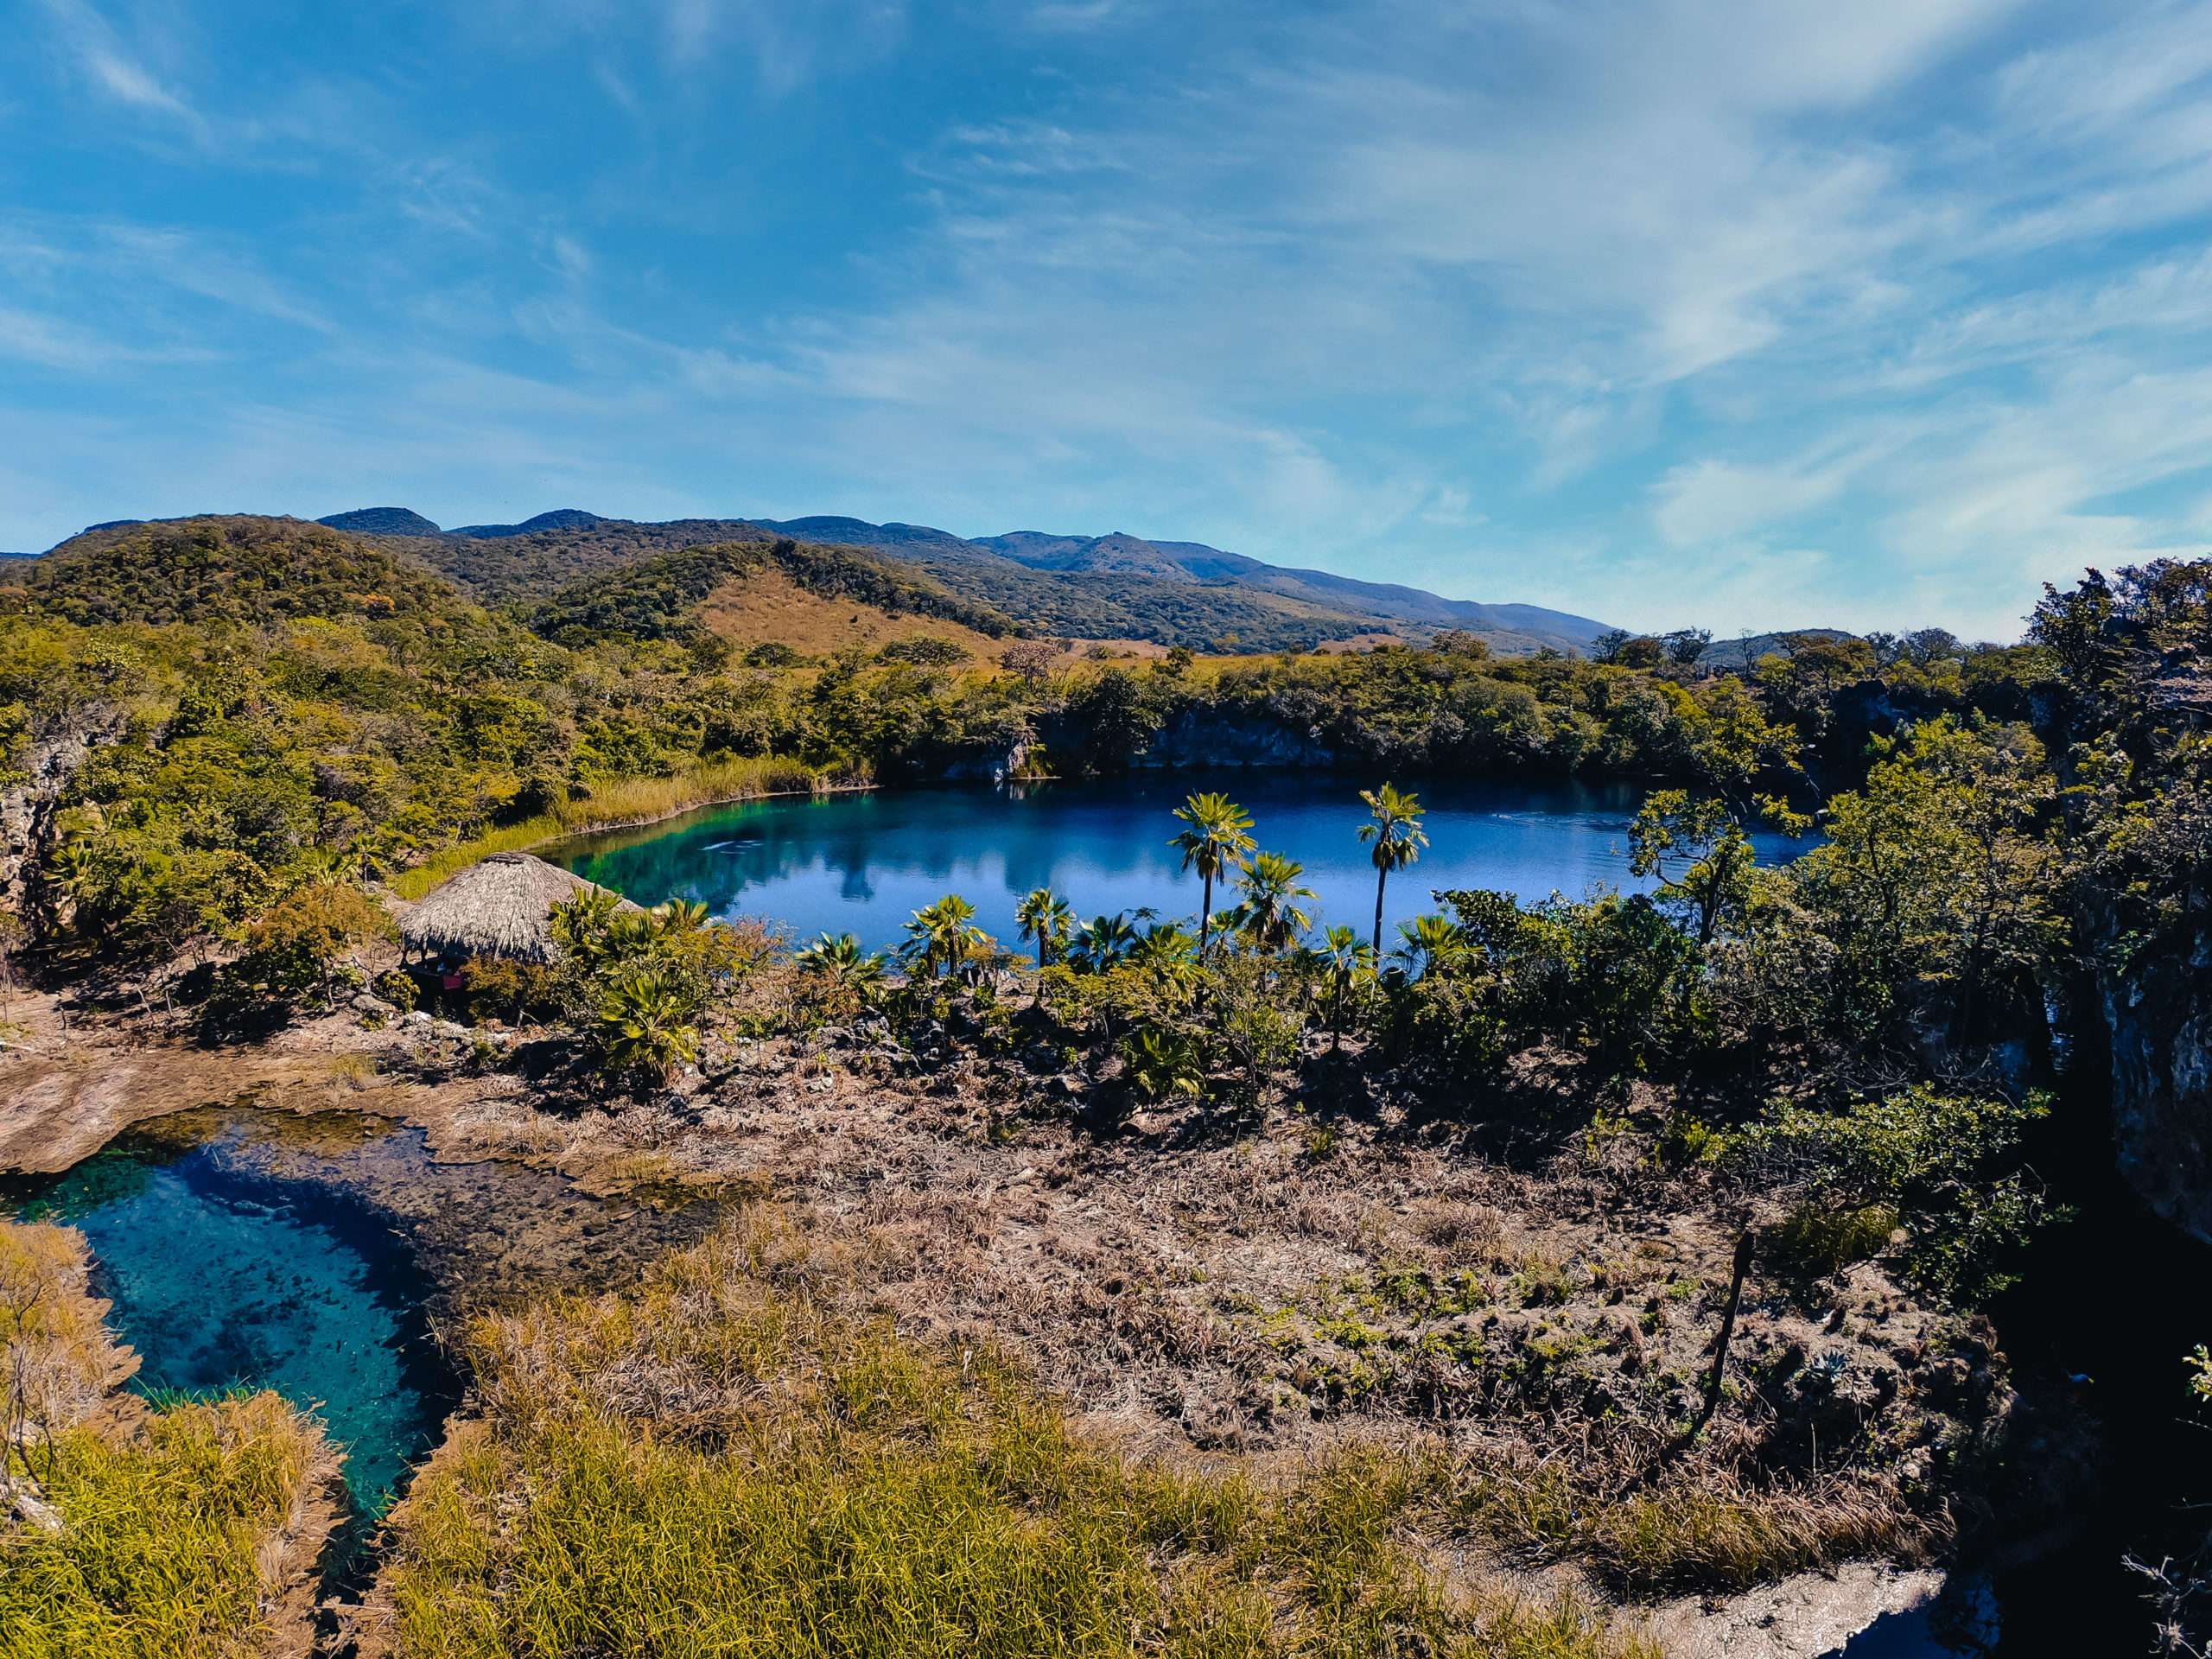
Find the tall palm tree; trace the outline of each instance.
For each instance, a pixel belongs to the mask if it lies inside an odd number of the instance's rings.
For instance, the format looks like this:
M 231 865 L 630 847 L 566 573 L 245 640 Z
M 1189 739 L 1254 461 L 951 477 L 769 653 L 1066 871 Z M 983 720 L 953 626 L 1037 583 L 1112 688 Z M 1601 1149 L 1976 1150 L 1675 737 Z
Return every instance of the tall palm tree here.
M 1201 961 L 1207 952 L 1211 917 L 1211 894 L 1216 879 L 1225 868 L 1242 868 L 1242 855 L 1253 850 L 1256 844 L 1249 833 L 1254 820 L 1241 807 L 1219 792 L 1192 796 L 1173 816 L 1192 826 L 1169 843 L 1184 855 L 1184 869 L 1197 868 L 1202 876 L 1203 888 L 1199 951 Z
M 1280 950 L 1312 925 L 1312 917 L 1295 902 L 1317 897 L 1313 889 L 1298 884 L 1303 866 L 1281 855 L 1262 852 L 1256 854 L 1236 880 L 1244 896 L 1237 912 L 1241 929 L 1264 950 Z
M 1380 957 L 1385 886 L 1389 874 L 1413 863 L 1428 841 L 1420 824 L 1425 810 L 1413 792 L 1400 792 L 1387 780 L 1379 791 L 1361 791 L 1361 798 L 1370 809 L 1370 822 L 1359 826 L 1358 837 L 1363 843 L 1372 843 L 1371 861 L 1378 873 L 1372 950 Z
M 1053 950 L 1066 944 L 1073 922 L 1073 911 L 1066 900 L 1053 894 L 1049 887 L 1037 888 L 1027 895 L 1018 907 L 1016 917 L 1022 938 L 1036 942 L 1040 968 L 1051 965 Z

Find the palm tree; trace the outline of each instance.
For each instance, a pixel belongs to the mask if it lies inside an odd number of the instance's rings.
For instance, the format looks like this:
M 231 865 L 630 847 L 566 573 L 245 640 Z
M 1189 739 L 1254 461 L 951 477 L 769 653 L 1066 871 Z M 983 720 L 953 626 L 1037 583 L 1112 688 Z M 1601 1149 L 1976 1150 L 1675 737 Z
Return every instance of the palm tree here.
M 1100 915 L 1075 931 L 1068 954 L 1090 973 L 1103 973 L 1132 948 L 1138 936 L 1126 912 L 1121 912 L 1110 918 Z
M 710 912 L 706 903 L 687 901 L 679 898 L 671 899 L 653 907 L 650 912 L 657 931 L 662 938 L 671 938 L 703 931 L 709 926 Z
M 909 937 L 899 955 L 933 980 L 944 971 L 956 969 L 984 949 L 988 938 L 980 929 L 970 925 L 976 906 L 957 894 L 947 894 L 932 905 L 914 912 L 905 930 Z
M 1170 969 L 1189 963 L 1193 940 L 1176 925 L 1173 922 L 1153 924 L 1143 935 L 1136 937 L 1128 949 L 1129 961 L 1141 967 Z
M 1197 868 L 1202 877 L 1203 886 L 1199 953 L 1202 961 L 1207 951 L 1211 917 L 1211 895 L 1216 878 L 1227 868 L 1242 868 L 1242 855 L 1252 851 L 1256 844 L 1249 834 L 1254 821 L 1240 807 L 1218 792 L 1192 796 L 1173 815 L 1192 827 L 1169 842 L 1184 855 L 1184 869 Z
M 1452 919 L 1440 914 L 1429 914 L 1400 925 L 1398 931 L 1403 942 L 1392 954 L 1406 963 L 1408 969 L 1419 968 L 1411 976 L 1417 980 L 1465 948 L 1465 936 Z
M 1325 950 L 1319 952 L 1330 988 L 1332 1053 L 1339 1052 L 1344 1008 L 1351 995 L 1373 977 L 1375 957 L 1370 946 L 1357 940 L 1355 930 L 1347 925 L 1328 927 L 1324 933 Z
M 1021 938 L 1035 941 L 1040 968 L 1051 965 L 1052 950 L 1066 944 L 1074 918 L 1070 903 L 1053 894 L 1049 887 L 1039 887 L 1026 896 L 1016 911 Z
M 697 1058 L 697 1033 L 693 1023 L 700 1008 L 696 989 L 676 968 L 667 964 L 652 964 L 621 976 L 607 988 L 601 1006 L 601 1034 L 609 1065 L 616 1070 L 645 1070 L 666 1084 L 673 1081 L 683 1065 Z
M 1380 957 L 1385 886 L 1389 874 L 1413 863 L 1428 841 L 1420 824 L 1424 810 L 1413 792 L 1401 792 L 1387 781 L 1378 791 L 1361 791 L 1361 799 L 1370 807 L 1371 822 L 1358 826 L 1358 837 L 1363 843 L 1372 843 L 1371 859 L 1378 874 L 1372 950 L 1376 958 Z
M 803 969 L 828 974 L 842 985 L 856 992 L 864 1005 L 870 1003 L 884 976 L 888 957 L 882 953 L 866 953 L 855 935 L 848 932 L 835 938 L 825 931 L 812 944 L 798 953 L 794 961 Z
M 1280 950 L 1312 925 L 1312 917 L 1294 901 L 1316 898 L 1313 890 L 1298 884 L 1303 866 L 1281 855 L 1263 852 L 1255 855 L 1236 880 L 1245 897 L 1237 912 L 1239 928 L 1266 950 Z
M 1135 1082 L 1153 1099 L 1182 1096 L 1204 1098 L 1205 1073 L 1203 1056 L 1195 1040 L 1186 1033 L 1168 1029 L 1153 1028 L 1143 1031 L 1128 1046 L 1128 1057 Z

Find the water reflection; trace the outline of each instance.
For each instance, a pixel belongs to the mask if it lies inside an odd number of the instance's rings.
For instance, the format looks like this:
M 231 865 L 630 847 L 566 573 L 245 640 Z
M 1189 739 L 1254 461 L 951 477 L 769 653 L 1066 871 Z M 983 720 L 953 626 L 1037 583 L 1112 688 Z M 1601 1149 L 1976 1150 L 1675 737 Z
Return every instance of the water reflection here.
M 894 943 L 909 912 L 953 890 L 977 904 L 981 925 L 1009 944 L 1016 938 L 1014 909 L 1023 893 L 1046 884 L 1068 895 L 1082 915 L 1151 906 L 1168 915 L 1196 912 L 1199 886 L 1166 843 L 1180 827 L 1170 815 L 1190 792 L 1220 787 L 1251 811 L 1261 847 L 1301 861 L 1326 921 L 1372 926 L 1375 874 L 1354 831 L 1365 813 L 1357 792 L 1380 781 L 1351 774 L 1241 772 L 1084 781 L 1007 790 L 977 785 L 754 802 L 709 810 L 648 828 L 575 839 L 545 852 L 548 857 L 649 905 L 674 896 L 706 904 L 716 916 L 766 915 L 804 935 L 851 931 L 874 946 Z M 1578 897 L 1599 887 L 1642 887 L 1628 869 L 1627 830 L 1643 795 L 1637 785 L 1428 779 L 1420 783 L 1431 845 L 1415 867 L 1390 880 L 1385 919 L 1393 924 L 1433 908 L 1431 889 L 1470 887 L 1500 888 L 1532 900 L 1556 890 Z M 1797 845 L 1762 834 L 1762 858 L 1789 857 Z

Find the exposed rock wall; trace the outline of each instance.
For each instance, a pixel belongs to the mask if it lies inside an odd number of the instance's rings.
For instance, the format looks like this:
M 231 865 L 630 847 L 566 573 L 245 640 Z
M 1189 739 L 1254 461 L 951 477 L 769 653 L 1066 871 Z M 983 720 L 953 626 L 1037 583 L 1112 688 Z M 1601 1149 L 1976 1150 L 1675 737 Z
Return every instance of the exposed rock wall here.
M 2130 963 L 2128 972 L 2106 967 L 2097 976 L 2097 991 L 2110 1041 L 2114 1138 L 2120 1168 L 2127 1180 L 2160 1215 L 2212 1243 L 2212 916 L 2198 916 L 2190 949 Z
M 1296 731 L 1273 719 L 1238 719 L 1223 715 L 1191 711 L 1177 716 L 1158 731 L 1150 747 L 1134 764 L 1145 769 L 1177 769 L 1207 766 L 1319 767 L 1333 765 L 1338 758 L 1336 751 L 1314 735 Z
M 27 779 L 0 789 L 0 910 L 24 917 L 38 868 L 53 838 L 56 805 L 62 788 L 94 746 L 117 740 L 124 726 L 123 711 L 106 704 L 88 704 L 35 738 L 24 764 Z

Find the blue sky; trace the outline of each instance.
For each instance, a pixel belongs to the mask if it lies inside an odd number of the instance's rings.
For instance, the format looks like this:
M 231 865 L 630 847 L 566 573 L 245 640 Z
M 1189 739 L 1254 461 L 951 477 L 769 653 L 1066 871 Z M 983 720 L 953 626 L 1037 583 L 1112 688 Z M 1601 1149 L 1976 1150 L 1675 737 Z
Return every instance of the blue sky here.
M 0 86 L 0 546 L 37 550 L 94 520 L 215 509 L 321 513 L 405 504 L 450 525 L 573 505 L 634 518 L 849 513 L 986 534 L 1020 528 L 1186 539 L 1473 599 L 1540 602 L 1637 626 L 1923 626 L 2012 639 L 2044 578 L 2212 539 L 2212 10 L 2202 5 L 1862 0 L 1853 5 L 1379 0 L 1359 5 L 1090 0 L 929 5 L 881 0 L 548 0 L 304 7 L 253 0 L 8 0 L 13 72 Z

